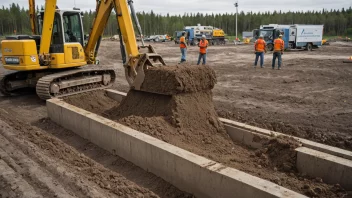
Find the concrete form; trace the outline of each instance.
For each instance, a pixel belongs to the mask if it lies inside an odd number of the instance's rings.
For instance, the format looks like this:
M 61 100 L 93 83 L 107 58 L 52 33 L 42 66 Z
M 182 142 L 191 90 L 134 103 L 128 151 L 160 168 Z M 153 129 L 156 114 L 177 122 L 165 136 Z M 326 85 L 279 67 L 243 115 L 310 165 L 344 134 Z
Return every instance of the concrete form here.
M 338 183 L 348 190 L 352 190 L 352 178 L 352 167 L 352 152 L 334 147 L 318 143 L 308 140 L 291 136 L 276 132 L 248 125 L 234 121 L 222 118 L 220 118 L 224 125 L 227 132 L 232 140 L 254 148 L 262 148 L 262 140 L 266 140 L 271 137 L 284 136 L 292 137 L 301 142 L 303 147 L 296 148 L 297 154 L 297 167 L 299 172 L 306 173 L 311 176 L 323 178 L 324 182 L 334 184 Z M 127 93 L 120 92 L 113 90 L 107 90 L 108 96 L 120 102 Z
M 107 150 L 162 178 L 182 190 L 193 194 L 198 197 L 264 197 L 306 197 L 302 195 L 285 188 L 279 186 L 273 183 L 212 161 L 179 148 L 115 122 L 68 104 L 58 99 L 52 99 L 47 101 L 48 116 L 56 123 L 74 132 L 82 137 Z
M 330 146 L 315 142 L 309 140 L 288 135 L 260 128 L 248 125 L 238 122 L 222 118 L 220 118 L 220 122 L 221 120 L 225 125 L 230 126 L 228 127 L 234 126 L 238 128 L 243 129 L 246 131 L 253 132 L 258 135 L 263 135 L 269 137 L 269 136 L 273 137 L 278 136 L 285 136 L 292 137 L 301 142 L 303 146 L 326 153 L 336 156 L 351 160 L 352 160 L 352 152 L 335 147 Z
M 343 158 L 338 157 L 318 151 L 304 147 L 296 148 L 297 152 L 297 161 L 296 166 L 299 171 L 306 173 L 311 176 L 316 177 L 322 178 L 324 182 L 328 181 L 330 183 L 335 184 L 339 184 L 347 190 L 350 191 L 352 190 L 352 165 L 351 161 Z

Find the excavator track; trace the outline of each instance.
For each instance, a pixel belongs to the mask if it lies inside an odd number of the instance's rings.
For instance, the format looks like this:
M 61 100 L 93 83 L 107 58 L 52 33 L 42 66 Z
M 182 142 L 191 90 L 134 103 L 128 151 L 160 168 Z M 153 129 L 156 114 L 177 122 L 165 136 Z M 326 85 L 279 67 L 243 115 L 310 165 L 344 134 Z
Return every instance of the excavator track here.
M 2 73 L 0 75 L 0 93 L 5 96 L 10 96 L 11 94 L 11 92 L 7 91 L 6 88 L 6 84 L 5 82 L 6 78 L 6 74 Z
M 36 93 L 41 99 L 46 100 L 52 98 L 58 98 L 63 97 L 94 90 L 100 89 L 104 89 L 110 87 L 114 83 L 116 78 L 116 72 L 112 69 L 97 69 L 77 69 L 60 72 L 44 76 L 38 80 L 36 87 Z

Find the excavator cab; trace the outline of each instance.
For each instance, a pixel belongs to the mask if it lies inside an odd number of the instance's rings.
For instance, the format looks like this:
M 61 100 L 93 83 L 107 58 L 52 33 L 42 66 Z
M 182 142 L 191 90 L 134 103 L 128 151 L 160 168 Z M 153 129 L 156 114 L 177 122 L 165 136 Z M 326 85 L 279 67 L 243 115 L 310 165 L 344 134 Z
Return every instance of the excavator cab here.
M 14 70 L 25 70 L 60 69 L 64 68 L 77 67 L 86 65 L 85 57 L 83 48 L 84 40 L 83 28 L 80 11 L 74 10 L 62 10 L 56 9 L 53 22 L 51 39 L 49 49 L 50 61 L 42 61 L 40 50 L 41 44 L 49 41 L 42 41 L 43 25 L 45 12 L 41 11 L 37 16 L 38 22 L 38 29 L 37 31 L 39 35 L 24 35 L 8 36 L 2 43 L 4 51 L 3 53 L 4 59 L 3 64 L 5 69 Z
M 83 47 L 84 45 L 84 37 L 83 26 L 81 18 L 81 12 L 78 10 L 62 10 L 56 9 L 54 17 L 51 39 L 50 47 L 49 52 L 51 56 L 51 62 L 48 68 L 57 69 L 71 67 L 77 67 L 82 66 L 86 64 Z M 42 32 L 44 20 L 44 16 L 45 12 L 43 11 L 37 16 L 38 22 L 38 33 L 42 36 Z
M 63 50 L 63 48 L 64 43 L 72 43 L 77 42 L 81 44 L 83 46 L 84 37 L 83 28 L 80 11 L 74 10 L 56 10 L 56 12 L 54 18 L 53 29 L 52 34 L 51 45 L 51 50 L 55 51 L 54 47 L 60 45 Z M 43 23 L 44 17 L 44 12 L 41 12 L 38 16 L 38 33 L 41 34 L 42 32 Z

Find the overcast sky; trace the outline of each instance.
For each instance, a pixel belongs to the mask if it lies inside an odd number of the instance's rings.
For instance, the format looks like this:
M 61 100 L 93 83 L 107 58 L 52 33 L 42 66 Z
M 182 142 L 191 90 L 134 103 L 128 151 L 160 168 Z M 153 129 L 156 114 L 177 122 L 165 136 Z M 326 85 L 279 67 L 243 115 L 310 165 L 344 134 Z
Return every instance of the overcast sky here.
M 190 12 L 195 13 L 199 12 L 204 13 L 222 13 L 229 12 L 227 13 L 235 12 L 234 4 L 236 0 L 134 0 L 136 11 L 144 11 L 148 12 L 152 10 L 156 13 L 163 14 L 169 13 L 172 14 L 182 14 L 186 12 Z M 352 7 L 352 0 L 280 0 L 282 1 L 274 0 L 239 0 L 239 11 L 249 12 L 250 11 L 256 12 L 261 11 L 271 11 L 275 10 L 290 11 L 304 11 L 308 10 L 337 9 Z M 71 8 L 75 5 L 83 10 L 95 9 L 95 0 L 57 0 L 59 8 Z M 28 0 L 0 0 L 0 4 L 7 6 L 13 2 L 18 3 L 28 9 Z M 44 0 L 36 0 L 36 5 L 44 5 Z

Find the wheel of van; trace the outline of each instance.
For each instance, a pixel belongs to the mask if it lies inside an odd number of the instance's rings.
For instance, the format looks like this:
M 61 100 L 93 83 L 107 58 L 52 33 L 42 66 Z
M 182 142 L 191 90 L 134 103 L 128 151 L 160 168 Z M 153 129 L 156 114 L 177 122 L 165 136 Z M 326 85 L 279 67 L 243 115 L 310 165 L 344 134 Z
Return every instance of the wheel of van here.
M 271 43 L 267 45 L 267 51 L 273 51 L 273 43 L 272 45 Z
M 308 51 L 312 51 L 313 49 L 313 47 L 311 43 L 307 44 L 306 50 L 307 49 Z

